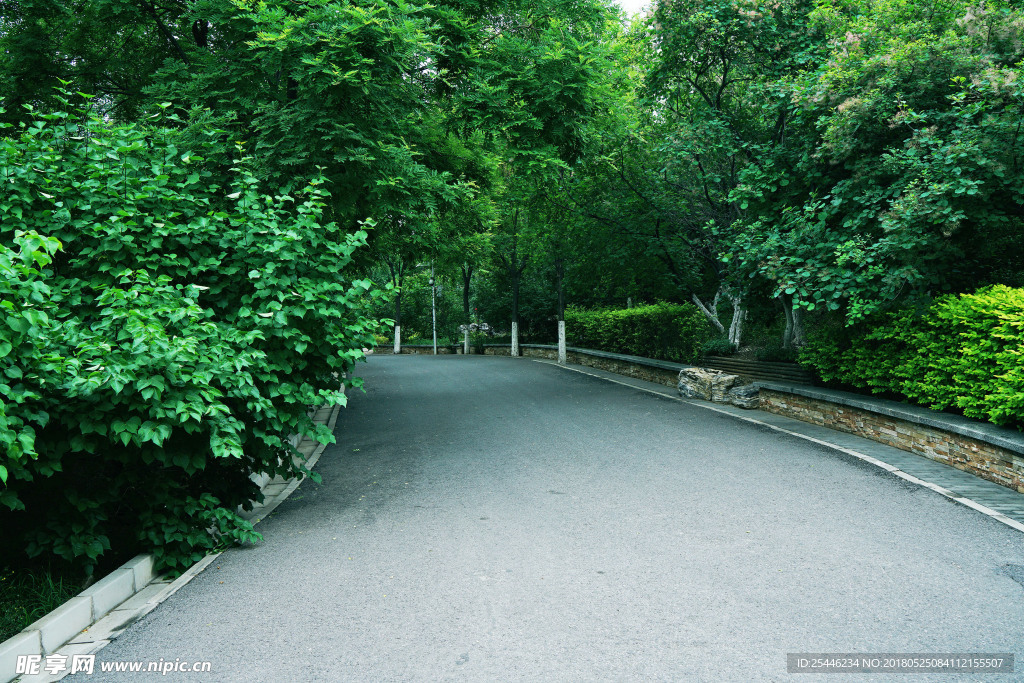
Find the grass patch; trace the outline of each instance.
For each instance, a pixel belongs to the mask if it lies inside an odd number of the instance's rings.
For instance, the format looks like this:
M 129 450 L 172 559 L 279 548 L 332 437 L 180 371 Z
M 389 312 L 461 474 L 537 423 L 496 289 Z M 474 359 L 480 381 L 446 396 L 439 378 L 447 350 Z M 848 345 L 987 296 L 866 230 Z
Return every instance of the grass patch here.
M 73 578 L 61 572 L 39 567 L 30 569 L 16 569 L 6 568 L 0 569 L 0 641 L 6 640 L 79 593 L 85 581 L 81 578 Z

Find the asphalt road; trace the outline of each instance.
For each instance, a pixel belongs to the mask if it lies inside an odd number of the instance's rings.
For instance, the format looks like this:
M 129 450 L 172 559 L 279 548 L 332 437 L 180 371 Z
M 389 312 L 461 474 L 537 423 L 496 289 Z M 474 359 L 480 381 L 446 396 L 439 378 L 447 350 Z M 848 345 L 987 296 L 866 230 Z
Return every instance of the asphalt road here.
M 650 680 L 683 681 L 838 680 L 785 673 L 788 652 L 1011 652 L 1021 658 L 1016 675 L 972 676 L 968 680 L 1024 680 L 1024 554 L 1024 536 L 992 519 L 841 453 L 717 413 L 528 359 L 468 356 L 373 357 L 363 371 L 367 393 L 353 392 L 336 428 L 339 443 L 327 449 L 317 466 L 324 484 L 304 483 L 259 529 L 266 539 L 256 546 L 232 550 L 100 653 L 97 661 L 211 661 L 212 674 L 76 676 L 87 681 L 503 681 Z M 917 675 L 910 680 L 964 680 L 960 677 Z

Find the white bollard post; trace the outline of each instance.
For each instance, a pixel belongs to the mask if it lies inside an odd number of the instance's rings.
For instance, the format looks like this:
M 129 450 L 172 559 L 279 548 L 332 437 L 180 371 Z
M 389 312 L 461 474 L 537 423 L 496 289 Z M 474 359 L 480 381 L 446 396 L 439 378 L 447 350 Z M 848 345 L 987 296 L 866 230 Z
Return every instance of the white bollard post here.
M 394 328 L 394 347 L 393 354 L 401 354 L 401 337 L 400 326 L 396 325 Z
M 468 355 L 470 352 L 470 332 L 467 325 L 464 335 L 464 349 L 463 351 L 464 355 Z
M 566 365 L 566 345 L 565 324 L 565 320 L 558 320 L 558 364 Z
M 518 328 L 518 322 L 512 322 L 511 341 L 511 354 L 513 357 L 517 357 L 520 355 L 519 351 Z

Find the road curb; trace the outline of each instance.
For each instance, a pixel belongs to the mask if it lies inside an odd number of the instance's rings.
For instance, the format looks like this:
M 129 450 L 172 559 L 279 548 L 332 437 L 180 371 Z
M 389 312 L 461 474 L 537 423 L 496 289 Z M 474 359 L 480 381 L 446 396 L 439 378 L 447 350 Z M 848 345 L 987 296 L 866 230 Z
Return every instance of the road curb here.
M 48 655 L 66 656 L 69 662 L 73 655 L 94 654 L 197 576 L 222 553 L 216 553 L 206 556 L 175 579 L 155 575 L 153 555 L 145 554 L 136 556 L 79 594 L 12 637 L 0 643 L 0 683 L 47 683 L 60 680 L 70 673 L 70 666 L 58 674 L 14 675 L 18 655 L 34 655 L 42 657 L 44 665 Z M 276 478 L 266 482 L 260 489 L 265 495 L 263 503 L 242 515 L 254 524 L 264 519 L 278 507 L 301 483 L 300 479 L 285 480 Z M 298 444 L 299 451 L 306 455 L 306 467 L 312 469 L 328 444 L 320 444 L 307 437 Z M 315 421 L 333 431 L 342 408 L 341 404 L 330 407 L 329 415 L 322 414 L 328 407 L 321 408 Z

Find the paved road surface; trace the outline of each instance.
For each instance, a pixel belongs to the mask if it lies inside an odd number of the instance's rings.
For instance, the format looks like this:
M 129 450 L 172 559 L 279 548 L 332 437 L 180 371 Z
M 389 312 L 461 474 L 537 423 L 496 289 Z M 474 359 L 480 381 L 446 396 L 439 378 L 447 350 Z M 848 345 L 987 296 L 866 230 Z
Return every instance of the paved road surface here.
M 449 356 L 373 357 L 363 370 L 368 392 L 352 394 L 336 430 L 340 443 L 327 449 L 317 466 L 324 484 L 305 483 L 259 528 L 266 539 L 256 547 L 232 550 L 98 655 L 98 660 L 210 660 L 214 673 L 75 677 L 83 680 L 250 681 L 473 681 L 664 680 L 676 681 L 839 680 L 786 673 L 786 652 L 1011 652 L 1024 657 L 1024 536 L 976 512 L 838 452 L 720 414 L 528 359 Z M 970 680 L 1024 680 L 1024 659 L 1016 674 Z M 955 676 L 921 676 L 911 680 L 962 680 Z

